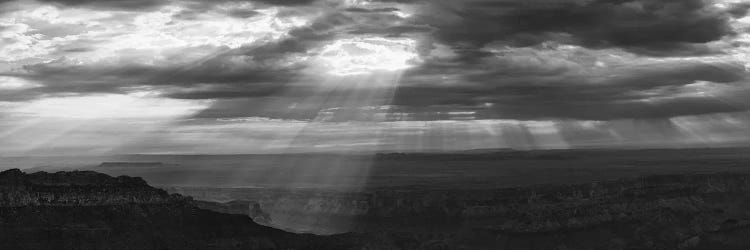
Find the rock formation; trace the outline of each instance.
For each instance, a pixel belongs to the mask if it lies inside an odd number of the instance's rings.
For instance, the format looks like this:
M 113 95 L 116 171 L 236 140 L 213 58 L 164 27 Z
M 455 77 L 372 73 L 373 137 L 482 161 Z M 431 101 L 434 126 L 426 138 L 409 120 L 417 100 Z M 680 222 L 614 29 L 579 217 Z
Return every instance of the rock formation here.
M 122 176 L 116 178 L 94 172 L 84 171 L 49 173 L 41 172 L 26 174 L 17 169 L 0 172 L 0 249 L 297 249 L 348 249 L 357 248 L 351 235 L 325 237 L 306 234 L 294 234 L 256 224 L 248 216 L 224 214 L 197 208 L 191 198 L 167 193 L 149 186 L 142 179 Z

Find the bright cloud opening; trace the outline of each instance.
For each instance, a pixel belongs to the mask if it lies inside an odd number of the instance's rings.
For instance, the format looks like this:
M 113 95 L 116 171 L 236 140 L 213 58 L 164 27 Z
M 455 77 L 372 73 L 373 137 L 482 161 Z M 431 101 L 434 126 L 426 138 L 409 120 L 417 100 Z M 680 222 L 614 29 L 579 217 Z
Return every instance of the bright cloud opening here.
M 340 76 L 365 74 L 380 71 L 394 71 L 403 70 L 412 66 L 418 60 L 418 56 L 416 52 L 416 43 L 413 39 L 403 38 L 398 39 L 392 38 L 373 38 L 355 38 L 338 40 L 327 46 L 325 46 L 319 56 L 322 65 L 329 73 Z

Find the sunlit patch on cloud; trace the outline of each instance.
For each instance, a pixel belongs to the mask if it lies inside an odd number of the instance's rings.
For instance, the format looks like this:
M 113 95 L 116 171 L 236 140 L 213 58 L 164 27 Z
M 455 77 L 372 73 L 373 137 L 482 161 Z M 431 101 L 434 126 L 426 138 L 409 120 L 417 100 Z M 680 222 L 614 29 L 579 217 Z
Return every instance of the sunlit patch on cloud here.
M 178 100 L 149 97 L 147 93 L 135 93 L 126 95 L 110 94 L 79 96 L 68 96 L 52 97 L 31 101 L 7 112 L 12 116 L 40 118 L 98 119 L 167 119 L 187 116 L 204 108 L 211 101 L 196 101 Z
M 377 72 L 380 71 L 393 71 L 404 70 L 417 63 L 418 56 L 415 50 L 416 41 L 406 38 L 380 38 L 372 37 L 370 38 L 355 38 L 338 40 L 324 47 L 320 53 L 318 60 L 322 61 L 324 69 L 332 74 L 339 75 L 353 75 Z
M 160 130 L 181 119 L 185 119 L 209 105 L 210 101 L 171 100 L 157 97 L 152 93 L 142 91 L 129 94 L 107 94 L 76 96 L 60 96 L 43 98 L 25 102 L 0 102 L 0 140 L 5 141 L 0 147 L 0 153 L 14 155 L 103 154 L 117 152 L 118 148 L 142 137 L 152 136 Z
M 14 77 L 0 76 L 0 90 L 19 90 L 31 88 L 40 86 L 39 84 L 20 78 Z

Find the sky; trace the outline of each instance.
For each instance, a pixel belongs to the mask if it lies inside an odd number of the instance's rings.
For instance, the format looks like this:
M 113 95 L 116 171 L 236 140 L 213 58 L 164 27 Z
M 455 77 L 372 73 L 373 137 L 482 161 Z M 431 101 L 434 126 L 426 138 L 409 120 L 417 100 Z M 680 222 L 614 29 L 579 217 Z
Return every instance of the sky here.
M 714 147 L 750 145 L 750 3 L 742 0 L 315 0 L 34 0 L 0 1 L 0 155 L 197 154 L 235 154 L 303 152 L 444 151 L 491 148 L 532 149 L 676 147 Z

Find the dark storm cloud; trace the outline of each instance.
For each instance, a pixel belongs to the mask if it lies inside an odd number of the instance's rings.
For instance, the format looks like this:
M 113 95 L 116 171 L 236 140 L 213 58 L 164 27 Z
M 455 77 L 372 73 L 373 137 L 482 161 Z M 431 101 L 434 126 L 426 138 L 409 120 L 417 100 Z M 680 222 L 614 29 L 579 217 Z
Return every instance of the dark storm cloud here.
M 711 6 L 708 1 L 698 0 L 603 0 L 581 1 L 528 1 L 508 0 L 488 1 L 479 1 L 467 1 L 463 4 L 435 4 L 425 11 L 422 21 L 437 27 L 435 35 L 439 41 L 455 46 L 478 49 L 490 42 L 497 42 L 518 47 L 531 46 L 550 40 L 559 42 L 576 44 L 592 48 L 620 47 L 636 53 L 655 56 L 694 55 L 717 53 L 703 45 L 734 33 L 728 24 L 731 15 L 738 16 L 745 15 L 744 10 L 733 9 L 730 15 Z
M 127 9 L 131 10 L 146 9 L 162 5 L 167 3 L 169 1 L 163 0 L 39 0 L 40 2 L 64 5 L 68 6 L 81 7 L 111 8 L 118 9 Z
M 227 49 L 191 63 L 179 64 L 153 65 L 133 64 L 99 65 L 95 64 L 79 65 L 68 63 L 64 57 L 65 53 L 88 52 L 87 43 L 80 43 L 75 47 L 65 46 L 57 49 L 60 59 L 49 62 L 26 65 L 22 67 L 24 72 L 12 75 L 40 83 L 44 86 L 25 90 L 25 99 L 48 94 L 117 93 L 126 93 L 134 88 L 145 87 L 156 87 L 167 91 L 164 96 L 181 99 L 214 99 L 271 96 L 284 89 L 286 85 L 295 82 L 308 64 L 293 58 L 296 55 L 305 55 L 310 49 L 321 47 L 341 33 L 339 28 L 352 24 L 353 17 L 336 12 L 331 12 L 314 19 L 309 25 L 289 31 L 286 38 L 280 40 L 258 45 L 250 45 L 234 49 Z M 189 9 L 179 13 L 178 19 L 193 19 L 198 11 L 202 11 L 202 7 Z M 238 18 L 253 14 L 253 10 L 242 10 L 243 13 L 234 13 Z
M 340 96 L 350 96 L 355 93 L 318 93 L 295 86 L 293 91 L 282 92 L 278 85 L 261 87 L 260 85 L 248 86 L 235 85 L 222 91 L 190 91 L 170 96 L 177 98 L 197 99 L 224 98 L 250 98 L 216 102 L 214 106 L 195 116 L 201 118 L 242 117 L 255 116 L 305 120 L 326 117 L 326 121 L 371 120 L 375 119 L 398 120 L 526 119 L 531 120 L 558 119 L 575 119 L 598 120 L 657 118 L 743 111 L 750 109 L 750 89 L 745 86 L 749 78 L 742 64 L 731 62 L 709 62 L 693 61 L 669 62 L 624 66 L 618 68 L 604 69 L 599 73 L 582 74 L 575 69 L 542 65 L 522 65 L 511 60 L 467 62 L 463 59 L 456 59 L 442 64 L 428 64 L 408 71 L 390 104 L 395 105 L 385 110 L 372 110 L 362 103 L 357 106 L 331 107 L 322 103 L 298 104 L 313 95 Z M 444 73 L 458 75 L 457 84 L 435 85 L 442 80 L 433 78 Z M 302 50 L 293 40 L 278 44 L 287 51 Z M 711 83 L 705 90 L 691 89 L 692 84 L 702 82 Z M 700 94 L 702 90 L 710 93 Z
M 0 100 L 8 102 L 26 101 L 27 100 L 34 99 L 43 94 L 37 91 L 21 90 L 3 90 L 1 91 L 0 92 Z
M 285 84 L 292 82 L 306 65 L 298 63 L 285 63 L 287 54 L 303 51 L 295 42 L 285 40 L 278 43 L 272 43 L 257 47 L 240 48 L 225 51 L 196 62 L 182 65 L 161 66 L 132 64 L 128 65 L 69 65 L 63 59 L 55 61 L 24 66 L 25 73 L 12 75 L 41 83 L 45 86 L 28 89 L 26 97 L 39 96 L 45 94 L 85 93 L 125 93 L 130 90 L 144 86 L 165 88 L 169 91 L 166 95 L 174 98 L 197 99 L 228 98 L 243 96 L 269 95 Z
M 747 76 L 742 66 L 730 63 L 713 63 L 694 62 L 681 65 L 667 63 L 627 67 L 618 71 L 607 71 L 597 75 L 566 75 L 559 71 L 552 73 L 540 73 L 528 71 L 526 76 L 503 72 L 472 74 L 467 72 L 462 84 L 449 86 L 437 86 L 429 84 L 402 82 L 388 107 L 370 106 L 386 103 L 382 100 L 374 100 L 370 103 L 358 103 L 348 107 L 346 103 L 304 102 L 311 96 L 353 96 L 355 92 L 338 91 L 334 93 L 321 93 L 297 87 L 280 95 L 271 93 L 267 96 L 239 92 L 246 99 L 219 100 L 211 107 L 198 114 L 197 118 L 246 117 L 256 116 L 273 118 L 341 122 L 347 121 L 456 120 L 490 119 L 548 120 L 567 119 L 600 120 L 637 119 L 657 119 L 681 116 L 746 111 L 750 108 L 750 88 L 746 87 Z
M 463 72 L 460 85 L 438 87 L 419 83 L 406 83 L 396 91 L 393 104 L 408 108 L 410 113 L 421 113 L 420 119 L 442 119 L 440 112 L 457 111 L 475 111 L 477 118 L 530 119 L 566 118 L 600 120 L 608 120 L 626 118 L 648 118 L 742 111 L 747 110 L 750 106 L 745 100 L 750 97 L 750 89 L 744 85 L 748 80 L 746 71 L 741 64 L 724 63 L 683 62 L 631 66 L 617 70 L 607 70 L 598 74 L 583 75 L 570 72 L 563 68 L 522 68 L 515 65 L 496 65 L 497 71 L 485 71 L 478 73 Z M 697 82 L 707 82 L 712 84 L 704 90 L 690 89 Z M 717 91 L 709 94 L 700 94 L 701 91 Z M 718 91 L 723 87 L 734 91 Z
M 64 59 L 24 66 L 25 73 L 13 75 L 38 82 L 44 86 L 17 91 L 14 100 L 26 100 L 50 94 L 125 93 L 143 87 L 160 89 L 166 97 L 180 99 L 215 99 L 214 105 L 195 116 L 201 118 L 258 116 L 307 120 L 326 115 L 331 121 L 366 120 L 385 114 L 387 120 L 501 119 L 578 119 L 607 120 L 629 118 L 658 118 L 748 110 L 747 72 L 741 63 L 689 59 L 647 64 L 638 62 L 640 58 L 664 57 L 670 59 L 688 56 L 714 56 L 724 52 L 708 43 L 735 35 L 729 21 L 746 15 L 750 6 L 744 3 L 722 11 L 703 0 L 653 0 L 523 1 L 519 0 L 425 1 L 377 1 L 388 4 L 412 4 L 417 10 L 409 17 L 399 16 L 394 12 L 412 10 L 378 5 L 372 8 L 343 8 L 319 11 L 320 15 L 305 26 L 289 31 L 283 39 L 271 43 L 224 50 L 192 63 L 160 65 L 125 64 L 115 65 L 73 65 L 64 63 Z M 310 52 L 340 38 L 355 36 L 406 37 L 418 40 L 422 64 L 405 72 L 388 110 L 368 110 L 361 107 L 338 107 L 300 101 L 321 94 L 295 83 L 305 81 L 303 72 L 310 64 L 289 61 L 296 55 L 311 56 Z M 164 2 L 155 0 L 121 1 L 74 1 L 56 0 L 60 4 L 137 10 L 157 6 Z M 286 1 L 256 0 L 264 4 L 283 6 L 276 17 L 302 15 L 310 11 L 314 0 L 292 0 Z M 174 16 L 176 23 L 181 19 L 196 20 L 203 13 L 226 1 L 189 1 L 186 10 Z M 560 52 L 564 49 L 548 45 L 581 45 L 583 52 L 566 55 L 574 59 L 563 62 L 554 62 L 560 55 L 546 52 Z M 596 66 L 595 62 L 612 51 L 623 51 L 627 58 L 620 64 Z M 237 18 L 251 18 L 260 12 L 249 8 L 218 12 Z M 58 48 L 58 54 L 87 52 L 88 48 L 79 44 Z M 689 86 L 697 82 L 712 83 L 704 96 Z M 443 44 L 455 55 L 441 57 L 432 55 Z M 353 93 L 327 93 L 333 96 L 346 96 Z M 497 52 L 495 48 L 510 48 L 510 52 Z M 710 88 L 731 89 L 714 92 Z
M 259 14 L 259 12 L 252 10 L 232 9 L 234 10 L 230 10 L 228 14 L 231 16 L 239 18 L 246 18 L 255 16 Z
M 309 5 L 319 0 L 253 0 L 253 1 L 265 3 L 271 5 L 293 6 L 307 5 Z
M 429 24 L 410 21 L 396 14 L 397 8 L 374 8 L 370 9 L 360 8 L 347 8 L 345 9 L 336 9 L 321 16 L 312 21 L 310 25 L 290 32 L 291 35 L 306 37 L 316 36 L 331 39 L 337 37 L 345 37 L 349 35 L 381 36 L 390 37 L 400 37 L 407 34 L 424 33 L 434 30 Z M 293 15 L 300 13 L 294 10 L 283 11 L 281 15 Z
M 748 15 L 748 11 L 750 11 L 750 3 L 744 3 L 742 4 L 738 4 L 732 7 L 729 11 L 729 13 L 733 15 L 736 18 L 741 18 L 747 15 Z
M 78 7 L 88 7 L 114 9 L 139 10 L 151 8 L 164 5 L 171 2 L 168 0 L 39 0 L 40 2 L 47 3 Z M 302 6 L 312 4 L 318 0 L 221 0 L 217 1 L 207 0 L 187 0 L 182 3 L 191 3 L 208 7 L 218 3 L 227 2 L 255 2 L 269 5 L 286 6 Z
M 284 89 L 282 84 L 226 84 L 222 85 L 214 84 L 209 89 L 203 90 L 194 90 L 184 89 L 171 92 L 165 95 L 167 97 L 179 99 L 222 99 L 243 98 L 262 97 L 271 96 L 280 92 Z
M 355 35 L 359 34 L 376 35 L 380 35 L 388 37 L 400 37 L 406 34 L 419 33 L 423 33 L 428 32 L 433 30 L 431 27 L 423 25 L 395 25 L 397 26 L 373 27 L 359 28 L 359 29 L 348 32 Z
M 535 119 L 580 119 L 607 120 L 627 118 L 655 118 L 741 111 L 748 110 L 749 106 L 745 99 L 750 98 L 747 88 L 748 74 L 742 62 L 687 60 L 674 60 L 642 65 L 637 58 L 698 56 L 725 53 L 707 43 L 736 35 L 729 24 L 731 19 L 747 15 L 747 5 L 736 5 L 726 10 L 716 9 L 710 1 L 694 0 L 683 1 L 629 0 L 556 1 L 479 1 L 459 2 L 438 1 L 422 3 L 422 11 L 412 22 L 418 24 L 427 24 L 432 30 L 432 38 L 423 42 L 423 55 L 429 55 L 437 43 L 447 45 L 456 54 L 448 58 L 426 58 L 423 64 L 407 72 L 392 103 L 402 108 L 408 119 L 427 120 L 450 119 L 449 113 L 473 112 L 475 118 Z M 595 73 L 589 72 L 600 58 L 607 58 L 610 48 L 619 48 L 638 55 L 625 64 L 615 67 L 606 65 Z M 702 81 L 715 83 L 707 88 L 734 87 L 734 93 L 722 92 L 703 95 L 683 93 L 690 85 Z M 548 41 L 558 44 L 572 44 L 588 48 L 588 53 L 577 52 L 569 55 L 539 52 L 561 50 L 541 43 Z M 512 48 L 510 53 L 491 51 L 491 49 L 507 47 Z M 567 57 L 563 63 L 552 63 L 558 57 Z M 528 54 L 516 53 L 525 50 L 536 51 Z
M 324 108 L 320 105 L 314 105 L 310 106 L 289 108 L 300 100 L 298 98 L 282 97 L 275 97 L 264 96 L 266 97 L 246 98 L 222 99 L 216 101 L 208 108 L 194 115 L 193 118 L 223 118 L 246 117 L 261 117 L 305 120 L 310 120 L 316 117 L 319 112 Z

